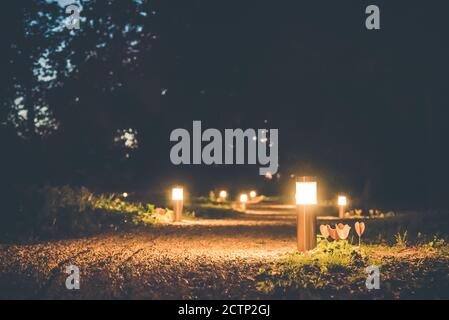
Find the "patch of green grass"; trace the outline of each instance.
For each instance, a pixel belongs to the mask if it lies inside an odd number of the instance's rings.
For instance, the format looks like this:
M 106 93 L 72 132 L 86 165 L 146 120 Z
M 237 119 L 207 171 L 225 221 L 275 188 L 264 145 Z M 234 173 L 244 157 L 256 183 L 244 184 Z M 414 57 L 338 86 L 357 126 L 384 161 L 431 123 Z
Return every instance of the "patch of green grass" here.
M 443 211 L 439 212 L 428 213 L 424 212 L 399 212 L 390 217 L 386 216 L 383 218 L 378 217 L 374 218 L 364 218 L 363 221 L 367 227 L 362 237 L 362 243 L 367 244 L 385 244 L 403 247 L 420 245 L 431 242 L 435 235 L 439 238 L 443 239 L 447 243 L 449 235 L 449 216 Z M 350 236 L 354 235 L 354 224 L 357 219 L 345 219 L 344 223 L 348 223 L 352 228 Z M 320 219 L 318 224 L 334 224 L 336 220 L 330 220 Z
M 322 290 L 328 290 L 330 294 L 346 286 L 342 279 L 350 277 L 360 277 L 360 268 L 366 265 L 367 261 L 359 252 L 357 248 L 353 246 L 346 241 L 335 241 L 331 242 L 323 239 L 320 239 L 315 249 L 307 253 L 293 253 L 288 255 L 268 268 L 261 270 L 258 278 L 257 289 L 265 294 L 277 296 L 283 296 L 287 298 L 310 298 L 319 297 Z
M 208 202 L 210 203 L 203 203 L 196 206 L 197 208 L 206 209 L 213 209 L 228 210 L 232 210 L 232 207 L 230 203 L 212 203 Z
M 154 223 L 156 220 L 154 213 L 155 213 L 155 206 L 149 203 L 133 202 L 121 199 L 119 195 L 115 194 L 104 195 L 96 196 L 89 192 L 87 206 L 94 210 L 98 209 L 107 211 L 113 213 L 129 215 L 133 223 L 137 225 L 140 224 L 146 225 Z
M 300 253 L 294 253 L 287 256 L 286 263 L 293 266 L 315 265 L 320 266 L 322 272 L 327 272 L 328 269 L 345 268 L 349 266 L 354 260 L 361 257 L 354 247 L 345 240 L 339 241 L 330 241 L 323 239 L 319 239 L 317 246 L 312 252 L 306 254 Z
M 406 247 L 407 245 L 407 238 L 408 234 L 407 230 L 403 232 L 404 233 L 398 232 L 395 236 L 396 245 L 400 247 Z
M 196 217 L 204 218 L 217 219 L 233 216 L 240 214 L 238 211 L 234 210 L 230 203 L 214 203 L 208 202 L 206 203 L 194 204 L 185 208 L 189 211 L 195 212 Z
M 345 241 L 332 241 L 320 240 L 316 248 L 308 253 L 291 253 L 260 270 L 257 280 L 256 288 L 262 295 L 274 298 L 297 299 L 361 299 L 436 298 L 449 299 L 449 247 L 442 239 L 436 238 L 433 242 L 414 247 L 406 246 L 391 246 L 386 244 L 376 245 L 363 245 L 360 249 Z M 365 285 L 367 276 L 366 266 L 374 265 L 380 268 L 381 286 L 380 290 L 368 290 Z
M 84 187 L 72 187 L 67 185 L 59 187 L 49 186 L 39 189 L 35 189 L 24 192 L 17 212 L 13 213 L 16 218 L 5 228 L 0 229 L 0 239 L 10 240 L 19 239 L 34 239 L 57 238 L 86 235 L 102 231 L 113 230 L 135 226 L 145 226 L 155 223 L 159 217 L 153 204 L 132 201 L 119 194 L 95 194 Z M 169 210 L 163 211 L 170 214 Z
M 441 238 L 436 235 L 434 235 L 433 239 L 427 243 L 424 244 L 424 246 L 428 248 L 435 249 L 443 248 L 447 246 L 447 241 L 446 243 L 445 239 Z

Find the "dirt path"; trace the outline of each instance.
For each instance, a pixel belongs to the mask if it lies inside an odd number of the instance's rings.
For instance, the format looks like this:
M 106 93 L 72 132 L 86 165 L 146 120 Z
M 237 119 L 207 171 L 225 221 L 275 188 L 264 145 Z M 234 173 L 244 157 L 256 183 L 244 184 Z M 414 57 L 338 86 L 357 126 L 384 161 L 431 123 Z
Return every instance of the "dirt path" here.
M 95 237 L 27 245 L 0 245 L 0 298 L 38 298 L 63 299 L 68 298 L 97 299 L 120 298 L 130 299 L 143 298 L 153 299 L 164 298 L 257 298 L 254 279 L 261 266 L 295 249 L 294 232 L 295 219 L 288 208 L 280 206 L 255 208 L 237 217 L 222 219 L 200 219 L 169 225 L 158 225 L 143 231 L 102 235 Z M 80 268 L 81 278 L 81 290 L 67 290 L 65 286 L 66 277 L 65 268 L 70 265 L 75 265 Z

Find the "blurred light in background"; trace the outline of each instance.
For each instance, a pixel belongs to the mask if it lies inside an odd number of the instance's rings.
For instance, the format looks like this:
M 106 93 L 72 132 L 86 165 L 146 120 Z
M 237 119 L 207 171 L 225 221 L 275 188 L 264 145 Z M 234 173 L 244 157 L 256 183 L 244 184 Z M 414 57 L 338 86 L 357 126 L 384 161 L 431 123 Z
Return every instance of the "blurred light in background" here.
M 341 206 L 346 206 L 347 204 L 347 200 L 346 196 L 340 196 L 342 195 L 338 196 L 338 205 Z
M 224 200 L 225 199 L 227 198 L 227 192 L 225 190 L 221 190 L 219 194 L 219 197 Z

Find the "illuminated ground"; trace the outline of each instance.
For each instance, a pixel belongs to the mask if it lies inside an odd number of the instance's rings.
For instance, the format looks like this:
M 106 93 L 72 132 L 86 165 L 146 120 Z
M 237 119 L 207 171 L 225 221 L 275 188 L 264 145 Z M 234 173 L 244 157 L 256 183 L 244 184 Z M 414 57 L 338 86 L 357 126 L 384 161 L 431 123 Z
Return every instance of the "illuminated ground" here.
M 79 299 L 104 299 L 113 298 L 136 299 L 230 299 L 272 298 L 303 299 L 389 299 L 412 298 L 449 299 L 449 246 L 443 240 L 407 245 L 405 241 L 390 244 L 384 241 L 378 244 L 363 245 L 364 258 L 341 263 L 340 259 L 319 255 L 319 250 L 311 256 L 291 256 L 296 249 L 295 236 L 295 217 L 291 208 L 287 206 L 272 206 L 263 205 L 249 210 L 244 214 L 236 214 L 219 219 L 193 219 L 174 224 L 158 225 L 132 232 L 123 232 L 87 238 L 55 241 L 45 243 L 16 245 L 0 245 L 0 298 Z M 382 268 L 382 290 L 368 291 L 365 285 L 366 275 L 364 270 L 367 264 L 376 264 Z M 70 291 L 65 288 L 65 268 L 71 264 L 79 266 L 81 273 L 81 290 Z M 398 220 L 369 220 L 367 233 L 377 238 L 377 229 L 394 239 L 395 233 L 387 225 L 397 226 Z
M 257 297 L 254 279 L 261 265 L 272 261 L 295 248 L 294 216 L 284 208 L 274 208 L 251 210 L 246 214 L 225 219 L 201 219 L 183 222 L 176 225 L 155 226 L 146 231 L 105 235 L 85 239 L 67 240 L 41 244 L 2 246 L 0 253 L 0 283 L 3 288 L 1 294 L 7 297 L 68 298 L 244 298 Z M 65 289 L 65 267 L 72 264 L 77 265 L 81 271 L 81 289 L 75 292 Z

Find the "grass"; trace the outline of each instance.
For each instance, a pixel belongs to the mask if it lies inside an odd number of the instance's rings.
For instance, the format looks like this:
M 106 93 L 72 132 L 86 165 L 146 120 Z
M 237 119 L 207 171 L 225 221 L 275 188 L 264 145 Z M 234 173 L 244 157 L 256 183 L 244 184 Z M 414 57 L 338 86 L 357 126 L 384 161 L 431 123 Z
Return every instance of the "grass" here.
M 194 212 L 195 217 L 204 218 L 214 219 L 218 219 L 230 217 L 240 214 L 241 213 L 234 209 L 231 202 L 225 202 L 211 201 L 207 198 L 203 197 L 195 198 L 191 205 L 186 207 L 186 211 Z
M 3 222 L 0 226 L 0 241 L 6 242 L 20 240 L 26 241 L 84 236 L 107 231 L 114 231 L 136 227 L 143 227 L 159 223 L 171 223 L 173 219 L 173 210 L 165 208 L 157 208 L 154 204 L 135 200 L 130 196 L 125 198 L 121 193 L 95 193 L 83 187 L 66 186 L 49 186 L 42 188 L 32 188 L 16 193 L 16 199 L 7 210 L 3 210 L 1 218 Z M 183 212 L 183 219 L 193 219 L 197 216 L 203 218 L 225 218 L 239 213 L 232 209 L 231 204 L 226 202 L 211 202 L 209 198 L 204 197 L 196 199 L 193 205 L 185 206 Z
M 88 235 L 109 230 L 115 231 L 138 226 L 147 226 L 155 223 L 171 221 L 173 212 L 168 209 L 156 208 L 153 204 L 130 200 L 117 193 L 101 194 L 96 194 L 83 187 L 78 188 L 69 186 L 53 187 L 48 186 L 43 188 L 30 190 L 21 193 L 18 204 L 5 223 L 0 226 L 0 240 L 5 241 L 49 239 Z M 190 216 L 187 211 L 186 216 Z
M 449 249 L 447 242 L 448 219 L 444 214 L 430 213 L 424 214 L 416 213 L 399 213 L 373 218 L 364 219 L 367 229 L 362 238 L 362 245 L 358 247 L 358 238 L 354 231 L 354 224 L 358 219 L 349 219 L 344 223 L 349 223 L 352 228 L 349 240 L 329 241 L 319 237 L 317 248 L 306 254 L 296 252 L 288 254 L 260 269 L 256 281 L 256 287 L 262 297 L 280 299 L 449 299 Z M 378 266 L 380 273 L 380 289 L 367 289 L 368 266 Z M 211 214 L 214 210 L 231 210 L 230 205 L 207 203 L 200 206 Z
M 399 237 L 396 245 L 380 244 L 364 245 L 360 248 L 351 244 L 347 241 L 329 241 L 320 239 L 316 249 L 308 253 L 291 253 L 274 262 L 267 268 L 261 269 L 258 278 L 257 288 L 262 294 L 272 298 L 283 299 L 394 299 L 402 298 L 413 299 L 423 298 L 428 299 L 449 299 L 449 248 L 444 239 L 435 238 L 430 242 L 412 246 L 407 246 L 406 234 Z M 368 275 L 366 268 L 372 265 L 379 267 L 381 285 L 379 290 L 368 290 L 365 284 Z

